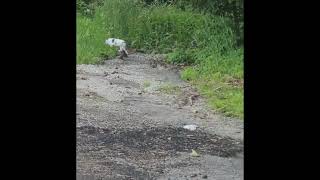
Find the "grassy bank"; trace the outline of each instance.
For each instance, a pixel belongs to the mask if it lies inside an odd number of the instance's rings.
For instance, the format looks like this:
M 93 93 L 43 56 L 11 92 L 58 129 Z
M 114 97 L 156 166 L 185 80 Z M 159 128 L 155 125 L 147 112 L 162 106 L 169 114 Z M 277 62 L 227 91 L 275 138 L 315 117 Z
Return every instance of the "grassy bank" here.
M 208 100 L 208 104 L 214 109 L 227 115 L 242 118 L 243 116 L 243 54 L 242 49 L 236 46 L 236 36 L 230 25 L 230 19 L 201 12 L 190 9 L 183 10 L 173 5 L 166 5 L 161 3 L 148 5 L 139 0 L 104 0 L 103 5 L 95 7 L 90 16 L 79 13 L 77 15 L 77 64 L 90 63 L 96 63 L 102 58 L 110 58 L 115 56 L 116 50 L 105 45 L 104 40 L 109 37 L 114 37 L 125 39 L 131 47 L 142 49 L 148 52 L 163 53 L 167 54 L 168 63 L 182 63 L 190 65 L 182 72 L 182 78 L 193 83 Z

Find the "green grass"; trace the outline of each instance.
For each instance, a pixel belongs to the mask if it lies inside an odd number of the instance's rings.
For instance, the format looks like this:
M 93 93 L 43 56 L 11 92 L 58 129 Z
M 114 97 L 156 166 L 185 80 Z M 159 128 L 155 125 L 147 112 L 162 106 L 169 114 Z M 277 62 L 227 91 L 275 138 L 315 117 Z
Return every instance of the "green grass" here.
M 126 40 L 129 46 L 140 49 L 146 50 L 147 52 L 166 53 L 188 52 L 187 58 L 181 60 L 188 60 L 191 55 L 196 51 L 200 50 L 208 46 L 212 47 L 215 52 L 221 52 L 234 46 L 235 42 L 235 37 L 231 29 L 228 25 L 228 19 L 216 16 L 202 14 L 198 12 L 194 12 L 190 10 L 184 11 L 173 6 L 159 5 L 144 6 L 140 1 L 128 0 L 105 0 L 104 5 L 96 7 L 92 16 L 87 17 L 79 13 L 77 16 L 77 49 L 78 53 L 77 58 L 77 63 L 93 63 L 98 60 L 102 56 L 113 57 L 116 53 L 115 48 L 108 47 L 104 44 L 104 40 L 109 37 L 115 37 Z M 178 61 L 182 59 L 178 57 Z
M 147 80 L 143 82 L 143 87 L 146 88 L 150 87 L 151 84 L 150 81 Z
M 116 50 L 105 45 L 104 41 L 108 36 L 108 35 L 104 29 L 100 24 L 102 22 L 97 19 L 92 19 L 78 14 L 77 17 L 77 63 L 80 64 L 85 64 L 98 63 L 102 58 L 115 56 L 116 52 Z
M 193 84 L 197 86 L 201 94 L 206 97 L 208 102 L 209 106 L 218 111 L 223 113 L 228 116 L 235 117 L 243 118 L 243 89 L 238 87 L 233 87 L 222 82 L 218 80 L 217 81 L 213 80 L 208 80 L 210 81 L 202 82 L 192 82 Z
M 225 56 L 219 57 L 214 56 L 210 56 L 196 66 L 189 67 L 185 69 L 182 73 L 182 79 L 189 81 L 196 87 L 197 87 L 201 95 L 205 96 L 208 102 L 209 106 L 218 111 L 232 117 L 237 117 L 243 119 L 243 76 L 243 51 L 238 50 Z
M 164 93 L 167 94 L 176 94 L 181 93 L 181 91 L 180 87 L 174 85 L 169 83 L 165 83 L 167 84 L 164 84 L 158 89 L 159 91 Z
M 149 5 L 145 5 L 139 0 L 103 0 L 103 5 L 95 7 L 92 15 L 88 16 L 81 14 L 77 14 L 77 64 L 83 64 L 96 63 L 105 58 L 110 58 L 116 56 L 116 48 L 107 47 L 104 43 L 105 39 L 112 37 L 116 37 L 121 39 L 125 39 L 130 47 L 144 50 L 148 52 L 163 53 L 167 54 L 167 63 L 177 64 L 181 63 L 189 65 L 182 73 L 182 78 L 190 82 L 199 89 L 200 93 L 208 99 L 208 105 L 214 109 L 228 116 L 243 118 L 243 87 L 228 82 L 233 81 L 243 81 L 243 48 L 236 47 L 236 40 L 237 38 L 230 25 L 230 19 L 203 13 L 190 9 L 182 10 L 172 5 L 155 4 Z M 170 93 L 175 91 L 169 84 L 169 87 L 163 87 L 162 91 Z

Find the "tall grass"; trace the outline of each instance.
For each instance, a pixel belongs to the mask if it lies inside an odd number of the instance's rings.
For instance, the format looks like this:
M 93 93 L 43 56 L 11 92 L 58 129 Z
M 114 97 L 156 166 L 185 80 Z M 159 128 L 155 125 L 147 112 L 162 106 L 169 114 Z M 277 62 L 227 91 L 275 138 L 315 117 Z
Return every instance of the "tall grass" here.
M 86 17 L 80 14 L 77 17 L 77 63 L 94 63 L 103 57 L 111 57 L 115 56 L 116 50 L 103 44 L 106 38 L 113 37 L 125 39 L 131 47 L 142 49 L 148 52 L 164 53 L 168 54 L 167 59 L 169 63 L 185 63 L 191 65 L 183 71 L 182 78 L 189 81 L 199 88 L 199 91 L 208 98 L 208 104 L 214 108 L 228 115 L 243 118 L 243 89 L 241 85 L 233 82 L 241 82 L 243 79 L 243 49 L 236 46 L 236 36 L 230 25 L 230 19 L 187 9 L 183 10 L 175 6 L 156 3 L 149 5 L 144 4 L 141 0 L 104 0 L 103 5 L 96 7 L 92 17 Z
M 228 19 L 216 16 L 190 11 L 184 11 L 173 6 L 169 6 L 161 4 L 156 4 L 145 6 L 141 1 L 127 0 L 105 0 L 104 5 L 96 8 L 93 18 L 85 18 L 78 14 L 78 44 L 85 44 L 80 41 L 91 41 L 83 46 L 91 46 L 89 47 L 79 47 L 78 51 L 91 54 L 87 56 L 91 58 L 93 54 L 100 55 L 103 44 L 102 41 L 108 37 L 115 37 L 124 39 L 133 47 L 143 49 L 149 51 L 154 51 L 158 53 L 169 53 L 187 49 L 201 50 L 210 46 L 213 53 L 221 53 L 234 47 L 235 37 L 231 29 L 228 25 Z M 114 55 L 114 51 L 108 51 L 105 53 Z M 83 62 L 81 59 L 77 62 Z M 83 57 L 82 53 L 79 58 Z
M 107 56 L 111 57 L 115 55 L 116 51 L 113 49 L 109 47 L 104 44 L 105 39 L 109 36 L 106 31 L 104 27 L 102 26 L 103 20 L 98 17 L 96 17 L 93 19 L 77 14 L 77 62 L 78 64 L 82 64 L 97 63 L 103 57 Z

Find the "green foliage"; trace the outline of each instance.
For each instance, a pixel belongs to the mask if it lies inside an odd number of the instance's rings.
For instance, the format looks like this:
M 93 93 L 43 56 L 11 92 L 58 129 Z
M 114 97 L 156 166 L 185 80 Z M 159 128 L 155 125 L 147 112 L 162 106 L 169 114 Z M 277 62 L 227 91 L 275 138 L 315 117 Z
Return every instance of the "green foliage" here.
M 202 61 L 195 66 L 189 67 L 184 70 L 181 75 L 182 79 L 189 81 L 198 88 L 202 95 L 206 97 L 210 106 L 218 111 L 223 113 L 229 116 L 243 118 L 243 49 L 238 49 L 229 52 L 228 54 L 222 56 L 216 55 L 207 56 L 200 53 L 198 55 Z
M 156 3 L 157 4 L 169 4 L 174 5 L 179 8 L 183 10 L 189 10 L 202 12 L 220 16 L 226 17 L 231 19 L 230 24 L 231 25 L 234 32 L 236 33 L 237 37 L 237 41 L 240 46 L 243 42 L 243 31 L 244 19 L 243 15 L 244 1 L 242 0 L 142 0 L 148 4 Z
M 102 58 L 114 57 L 116 53 L 116 50 L 105 45 L 104 42 L 105 39 L 108 35 L 105 30 L 100 24 L 102 20 L 96 19 L 91 19 L 78 14 L 77 17 L 77 63 L 80 64 L 98 63 Z
M 192 63 L 196 60 L 193 53 L 197 50 L 208 49 L 208 51 L 220 54 L 234 48 L 236 38 L 228 24 L 228 20 L 224 18 L 190 11 L 184 11 L 173 6 L 167 6 L 162 4 L 158 5 L 152 5 L 145 7 L 141 1 L 125 0 L 105 0 L 103 5 L 95 7 L 95 12 L 92 18 L 84 20 L 91 22 L 82 28 L 81 25 L 84 17 L 79 18 L 78 29 L 80 32 L 86 30 L 92 36 L 94 36 L 90 45 L 92 49 L 97 45 L 99 50 L 105 44 L 101 44 L 102 40 L 108 37 L 115 37 L 126 40 L 130 46 L 158 53 L 171 53 L 172 60 L 169 61 L 180 63 L 184 61 L 187 63 Z M 108 55 L 115 55 L 110 50 Z M 81 42 L 82 36 L 77 39 Z M 99 55 L 101 51 L 95 50 L 98 54 Z M 84 16 L 80 14 L 78 16 Z
M 146 88 L 150 87 L 151 84 L 150 81 L 144 81 L 143 83 L 143 87 Z
M 168 94 L 181 94 L 181 90 L 180 87 L 176 86 L 172 84 L 168 84 L 170 83 L 166 84 L 163 84 L 158 90 L 158 91 Z
M 168 54 L 167 58 L 167 62 L 173 64 L 187 64 L 189 65 L 194 63 L 195 61 L 195 51 L 197 50 L 191 49 L 191 50 L 189 49 L 185 50 L 179 49 L 173 52 Z

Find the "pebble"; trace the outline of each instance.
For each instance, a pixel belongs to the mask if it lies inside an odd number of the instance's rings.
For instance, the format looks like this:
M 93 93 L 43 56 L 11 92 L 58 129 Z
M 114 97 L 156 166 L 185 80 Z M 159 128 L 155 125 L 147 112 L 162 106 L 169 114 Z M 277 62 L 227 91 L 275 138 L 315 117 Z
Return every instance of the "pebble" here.
M 196 177 L 198 175 L 196 174 L 192 174 L 191 177 Z
M 209 177 L 207 175 L 203 175 L 202 177 L 203 179 L 207 179 Z

